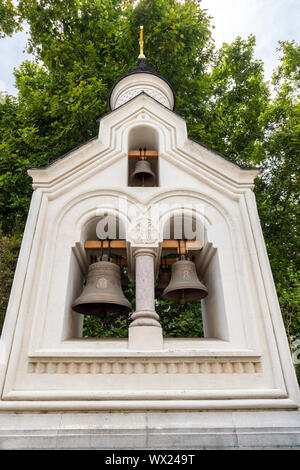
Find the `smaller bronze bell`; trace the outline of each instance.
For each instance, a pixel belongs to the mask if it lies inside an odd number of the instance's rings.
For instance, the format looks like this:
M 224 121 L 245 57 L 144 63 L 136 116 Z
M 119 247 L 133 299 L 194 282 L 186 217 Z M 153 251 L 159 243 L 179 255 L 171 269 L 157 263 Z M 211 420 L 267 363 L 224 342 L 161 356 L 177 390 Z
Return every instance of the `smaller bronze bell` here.
M 150 162 L 146 160 L 138 160 L 136 163 L 135 169 L 130 176 L 130 184 L 133 186 L 153 187 L 156 183 L 156 176 L 154 172 L 152 171 Z
M 75 301 L 72 308 L 75 312 L 90 315 L 96 315 L 102 317 L 102 318 L 108 315 L 127 314 L 131 309 L 131 305 L 124 295 L 121 286 L 121 271 L 119 266 L 109 261 L 99 261 L 91 264 L 89 267 L 86 283 L 80 296 Z
M 172 266 L 172 272 L 170 284 L 165 289 L 163 293 L 163 298 L 183 304 L 187 302 L 199 300 L 207 296 L 208 290 L 205 285 L 202 284 L 197 276 L 196 269 L 194 262 L 189 260 L 177 260 Z

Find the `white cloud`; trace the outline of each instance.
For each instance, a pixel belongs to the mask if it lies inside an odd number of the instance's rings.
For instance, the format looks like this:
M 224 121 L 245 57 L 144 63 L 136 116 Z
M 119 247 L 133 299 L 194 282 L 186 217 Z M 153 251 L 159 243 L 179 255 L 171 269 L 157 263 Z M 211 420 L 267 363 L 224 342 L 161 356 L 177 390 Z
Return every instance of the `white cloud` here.
M 17 92 L 14 86 L 14 79 L 13 72 L 14 68 L 19 67 L 22 62 L 30 57 L 26 52 L 23 52 L 25 48 L 27 40 L 26 32 L 20 32 L 13 35 L 13 37 L 6 37 L 0 39 L 0 81 L 6 92 L 10 94 L 16 95 Z

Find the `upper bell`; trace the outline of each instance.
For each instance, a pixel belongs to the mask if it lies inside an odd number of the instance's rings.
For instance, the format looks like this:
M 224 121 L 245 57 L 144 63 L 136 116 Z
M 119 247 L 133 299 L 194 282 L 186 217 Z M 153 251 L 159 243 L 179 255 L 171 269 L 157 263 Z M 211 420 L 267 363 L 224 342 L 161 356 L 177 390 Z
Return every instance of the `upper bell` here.
M 170 284 L 164 289 L 163 296 L 166 300 L 170 300 L 182 304 L 186 302 L 199 300 L 207 296 L 209 290 L 200 281 L 197 275 L 194 262 L 187 260 L 177 260 L 172 266 L 172 274 Z
M 132 186 L 143 186 L 150 187 L 155 185 L 156 183 L 156 176 L 154 172 L 152 171 L 150 162 L 142 159 L 143 160 L 138 160 L 136 163 L 135 169 L 130 176 L 130 182 Z
M 79 313 L 104 317 L 108 315 L 127 314 L 131 309 L 131 305 L 124 295 L 121 286 L 121 271 L 119 266 L 109 261 L 99 261 L 89 266 L 88 274 L 86 284 L 80 296 L 75 301 L 72 307 L 73 310 Z

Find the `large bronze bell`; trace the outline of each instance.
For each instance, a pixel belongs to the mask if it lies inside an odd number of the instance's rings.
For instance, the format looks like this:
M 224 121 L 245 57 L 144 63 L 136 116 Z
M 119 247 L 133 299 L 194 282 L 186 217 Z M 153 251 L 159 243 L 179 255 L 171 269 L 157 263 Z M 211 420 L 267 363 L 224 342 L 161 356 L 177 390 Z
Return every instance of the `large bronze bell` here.
M 170 300 L 184 305 L 187 302 L 199 300 L 207 296 L 209 290 L 200 281 L 197 275 L 195 265 L 193 261 L 183 259 L 175 262 L 172 266 L 172 272 L 170 284 L 164 289 L 163 296 L 166 300 Z
M 156 176 L 154 172 L 152 171 L 150 162 L 142 159 L 143 160 L 138 160 L 136 163 L 135 170 L 131 173 L 130 178 L 130 184 L 133 186 L 137 186 L 150 187 L 155 185 L 156 183 Z
M 131 309 L 131 304 L 124 296 L 121 285 L 121 271 L 119 266 L 109 261 L 98 261 L 89 266 L 88 274 L 85 286 L 80 296 L 75 301 L 72 307 L 73 310 L 79 313 L 90 315 L 96 315 L 103 318 L 108 315 L 127 314 Z

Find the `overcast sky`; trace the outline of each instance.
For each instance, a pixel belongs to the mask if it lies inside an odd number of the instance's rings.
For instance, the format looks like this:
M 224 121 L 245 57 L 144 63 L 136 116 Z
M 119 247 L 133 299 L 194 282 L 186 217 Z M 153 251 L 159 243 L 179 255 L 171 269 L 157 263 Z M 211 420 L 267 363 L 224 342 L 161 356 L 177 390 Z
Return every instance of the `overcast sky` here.
M 265 65 L 266 79 L 270 78 L 273 69 L 277 63 L 276 49 L 278 40 L 300 40 L 300 0 L 202 0 L 202 7 L 207 9 L 209 14 L 213 17 L 212 23 L 216 26 L 212 34 L 218 48 L 225 42 L 232 42 L 238 35 L 245 39 L 251 33 L 256 36 L 256 57 L 262 59 Z M 13 69 L 29 56 L 24 52 L 27 36 L 22 31 L 11 38 L 0 39 L 0 89 L 11 94 L 15 94 Z

